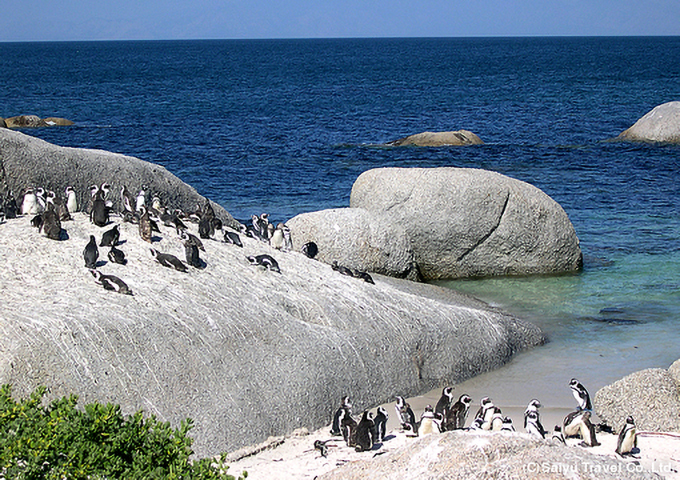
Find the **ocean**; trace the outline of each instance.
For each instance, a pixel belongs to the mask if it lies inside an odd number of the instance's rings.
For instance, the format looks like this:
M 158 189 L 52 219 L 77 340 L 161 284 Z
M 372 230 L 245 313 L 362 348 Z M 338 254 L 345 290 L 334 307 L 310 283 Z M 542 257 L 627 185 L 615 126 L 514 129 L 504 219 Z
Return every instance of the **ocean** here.
M 284 221 L 302 212 L 348 206 L 352 183 L 363 170 L 388 166 L 417 167 L 455 166 L 492 170 L 537 186 L 563 206 L 574 225 L 584 254 L 584 271 L 572 275 L 461 280 L 442 284 L 466 292 L 542 326 L 550 342 L 515 358 L 508 366 L 470 381 L 470 388 L 490 390 L 510 403 L 524 404 L 526 396 L 538 396 L 545 404 L 573 404 L 567 382 L 577 376 L 592 392 L 634 371 L 650 367 L 667 367 L 680 356 L 680 146 L 608 142 L 658 104 L 680 99 L 680 37 L 459 38 L 22 43 L 0 43 L 0 117 L 28 114 L 69 118 L 76 126 L 23 131 L 58 145 L 109 150 L 159 163 L 242 220 L 266 211 L 274 221 Z M 384 143 L 416 132 L 470 129 L 484 140 L 483 146 L 443 148 L 385 147 Z

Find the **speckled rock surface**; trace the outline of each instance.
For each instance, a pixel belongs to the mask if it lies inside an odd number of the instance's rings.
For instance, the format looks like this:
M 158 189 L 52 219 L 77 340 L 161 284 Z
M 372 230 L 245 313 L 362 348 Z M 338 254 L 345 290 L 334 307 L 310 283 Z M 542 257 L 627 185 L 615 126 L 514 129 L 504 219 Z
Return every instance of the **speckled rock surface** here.
M 617 138 L 621 140 L 650 142 L 669 143 L 676 144 L 680 143 L 680 101 L 673 101 L 658 106 L 653 109 L 642 117 L 632 126 L 620 134 Z
M 459 131 L 436 132 L 424 132 L 408 136 L 388 143 L 391 146 L 407 146 L 411 145 L 416 146 L 430 147 L 480 145 L 484 143 L 479 136 L 468 130 L 457 130 Z

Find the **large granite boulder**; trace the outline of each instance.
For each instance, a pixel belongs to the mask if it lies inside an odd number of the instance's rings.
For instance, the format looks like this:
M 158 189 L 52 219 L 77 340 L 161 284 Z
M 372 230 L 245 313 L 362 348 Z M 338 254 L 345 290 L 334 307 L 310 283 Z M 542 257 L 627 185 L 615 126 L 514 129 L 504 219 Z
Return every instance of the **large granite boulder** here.
M 576 271 L 582 267 L 582 255 L 573 225 L 560 205 L 539 189 L 527 183 L 510 178 L 497 173 L 483 170 L 446 167 L 442 168 L 383 168 L 370 170 L 360 175 L 353 185 L 350 200 L 351 207 L 387 214 L 392 221 L 405 229 L 410 239 L 420 273 L 427 280 L 447 279 L 477 276 L 543 274 Z
M 184 249 L 174 230 L 163 226 L 151 245 L 141 239 L 136 225 L 120 223 L 122 248 L 129 262 L 125 266 L 107 262 L 107 248 L 100 248 L 99 271 L 122 278 L 135 295 L 129 296 L 102 289 L 84 266 L 83 250 L 91 234 L 97 239 L 114 224 L 102 228 L 92 225 L 85 214 L 77 213 L 72 221 L 62 222 L 67 239 L 55 242 L 33 228 L 26 216 L 0 224 L 0 283 L 3 292 L 0 313 L 0 383 L 13 383 L 15 394 L 25 396 L 40 384 L 48 386 L 52 397 L 77 393 L 82 404 L 94 401 L 120 403 L 125 414 L 141 409 L 175 425 L 188 416 L 194 420 L 195 451 L 201 457 L 260 442 L 272 435 L 284 435 L 299 427 L 322 428 L 343 395 L 351 395 L 357 411 L 392 400 L 395 395 L 412 396 L 499 367 L 520 350 L 542 343 L 544 337 L 538 328 L 469 297 L 431 285 L 374 275 L 375 285 L 341 275 L 327 265 L 295 252 L 279 252 L 256 240 L 242 237 L 243 249 L 220 241 L 203 240 L 205 268 L 182 273 L 159 265 L 150 254 L 149 247 L 184 258 Z M 277 259 L 281 274 L 251 265 L 245 257 L 267 253 Z
M 614 480 L 631 479 L 658 479 L 662 477 L 613 457 L 593 454 L 584 449 L 533 438 L 527 434 L 507 433 L 478 433 L 454 431 L 438 435 L 431 435 L 415 440 L 408 446 L 375 458 L 352 462 L 317 477 L 318 480 L 391 480 L 395 479 L 410 480 L 526 479 L 563 480 L 610 479 Z
M 331 265 L 335 261 L 354 270 L 367 271 L 400 278 L 418 280 L 418 274 L 408 236 L 400 226 L 390 221 L 389 217 L 380 213 L 370 213 L 363 209 L 340 208 L 301 214 L 289 220 L 286 224 L 290 229 L 295 249 L 299 251 L 304 244 L 311 241 L 315 242 L 319 249 L 316 259 Z
M 39 117 L 35 115 L 21 115 L 4 119 L 8 128 L 24 128 L 45 127 L 49 125 L 43 120 Z
M 603 421 L 616 429 L 620 429 L 629 415 L 633 416 L 639 430 L 680 432 L 680 386 L 667 370 L 655 368 L 639 371 L 629 375 L 597 391 L 594 400 L 594 407 L 597 414 Z
M 459 131 L 436 132 L 424 132 L 408 136 L 388 143 L 391 146 L 406 146 L 410 145 L 427 147 L 454 146 L 481 145 L 484 142 L 475 133 L 465 130 L 457 130 Z
M 673 101 L 657 106 L 638 120 L 635 124 L 620 134 L 617 138 L 621 140 L 650 142 L 669 143 L 676 144 L 680 143 L 680 101 Z
M 680 384 L 680 359 L 678 360 L 677 360 L 669 367 L 668 371 L 669 373 L 678 384 Z
M 28 186 L 41 187 L 62 194 L 67 186 L 72 186 L 78 194 L 78 205 L 85 205 L 89 198 L 91 185 L 107 182 L 111 185 L 111 197 L 116 211 L 123 210 L 120 201 L 120 192 L 123 184 L 136 193 L 144 184 L 148 186 L 147 196 L 158 195 L 163 203 L 173 208 L 179 208 L 189 211 L 195 210 L 197 204 L 204 205 L 206 199 L 193 188 L 182 181 L 163 167 L 132 157 L 100 150 L 60 147 L 19 132 L 3 129 L 0 133 L 0 192 L 3 199 L 9 190 L 16 195 L 23 188 Z M 236 227 L 237 223 L 229 213 L 220 206 L 213 203 L 216 214 L 228 225 Z

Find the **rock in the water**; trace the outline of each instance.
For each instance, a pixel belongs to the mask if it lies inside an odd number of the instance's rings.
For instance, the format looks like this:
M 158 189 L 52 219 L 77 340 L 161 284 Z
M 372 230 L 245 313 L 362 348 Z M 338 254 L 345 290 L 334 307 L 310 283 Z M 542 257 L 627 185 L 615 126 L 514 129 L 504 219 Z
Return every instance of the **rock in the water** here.
M 56 117 L 49 117 L 44 119 L 44 122 L 49 126 L 69 126 L 74 125 L 74 122 L 70 120 L 62 118 Z
M 49 125 L 39 117 L 35 115 L 21 115 L 19 116 L 11 117 L 4 120 L 8 128 L 24 128 L 45 127 Z
M 98 286 L 82 263 L 82 250 L 90 235 L 102 232 L 83 215 L 76 215 L 68 225 L 68 240 L 54 242 L 32 228 L 28 216 L 7 221 L 0 226 L 0 284 L 2 288 L 2 309 L 0 315 L 0 383 L 12 383 L 15 395 L 25 396 L 39 385 L 49 386 L 51 398 L 76 393 L 83 404 L 95 401 L 119 403 L 126 414 L 141 409 L 175 425 L 187 417 L 194 419 L 194 449 L 200 458 L 260 442 L 273 435 L 283 435 L 303 426 L 313 430 L 326 425 L 340 397 L 349 394 L 357 410 L 391 400 L 397 394 L 412 396 L 499 367 L 519 351 L 544 341 L 540 329 L 468 297 L 439 287 L 386 277 L 377 277 L 375 285 L 347 280 L 324 264 L 296 252 L 283 253 L 251 238 L 242 237 L 243 249 L 220 242 L 205 243 L 207 268 L 181 273 L 160 266 L 149 253 L 149 245 L 138 236 L 137 225 L 121 223 L 120 232 L 128 262 L 125 266 L 108 262 L 98 267 L 100 272 L 120 277 L 136 295 L 114 295 Z M 173 227 L 161 226 L 154 248 L 179 256 L 185 250 Z M 245 256 L 270 253 L 281 267 L 281 275 L 251 267 Z
M 630 468 L 630 464 L 617 458 L 593 454 L 582 448 L 536 439 L 524 434 L 497 432 L 492 434 L 455 431 L 437 435 L 431 435 L 415 440 L 409 445 L 375 458 L 351 462 L 317 477 L 318 480 L 390 480 L 394 479 L 411 480 L 523 479 L 534 478 L 553 480 L 610 479 L 614 480 L 633 479 L 661 479 L 657 474 L 637 468 Z
M 456 146 L 479 145 L 484 143 L 475 133 L 465 130 L 457 130 L 459 131 L 437 132 L 424 132 L 396 140 L 388 143 L 388 145 L 395 146 L 407 146 L 409 145 L 431 147 L 446 146 Z
M 657 106 L 638 120 L 635 124 L 620 134 L 617 138 L 621 140 L 634 141 L 666 143 L 676 144 L 680 143 L 680 101 L 673 101 Z
M 371 213 L 363 209 L 342 208 L 301 214 L 285 223 L 290 228 L 295 250 L 299 251 L 306 242 L 314 241 L 318 247 L 317 259 L 331 265 L 335 260 L 339 264 L 355 270 L 373 272 L 394 277 L 418 280 L 418 274 L 409 240 L 404 230 L 397 224 L 390 221 L 389 217 L 379 212 Z
M 680 431 L 680 386 L 667 370 L 657 368 L 638 371 L 600 389 L 596 394 L 593 402 L 596 413 L 604 422 L 615 428 L 621 428 L 627 416 L 633 416 L 638 429 L 652 431 L 669 431 L 676 432 Z
M 420 273 L 427 280 L 499 275 L 545 274 L 576 271 L 582 267 L 582 255 L 573 225 L 560 205 L 539 189 L 527 183 L 485 170 L 446 167 L 442 168 L 383 168 L 370 170 L 360 175 L 353 185 L 350 201 L 351 207 L 387 214 L 392 221 L 405 229 L 409 237 Z
M 115 211 L 122 211 L 119 193 L 123 185 L 134 190 L 146 184 L 149 192 L 159 196 L 164 204 L 172 208 L 179 208 L 189 211 L 194 211 L 197 204 L 203 206 L 207 200 L 188 185 L 162 167 L 136 158 L 99 150 L 60 147 L 16 131 L 4 129 L 0 131 L 0 177 L 0 194 L 4 196 L 8 193 L 4 189 L 16 192 L 27 186 L 39 186 L 57 192 L 63 192 L 66 186 L 72 186 L 78 194 L 78 205 L 86 205 L 90 197 L 90 186 L 94 184 L 99 185 L 107 181 L 111 186 L 111 197 Z M 227 211 L 213 203 L 214 210 L 227 226 L 238 229 L 238 224 Z

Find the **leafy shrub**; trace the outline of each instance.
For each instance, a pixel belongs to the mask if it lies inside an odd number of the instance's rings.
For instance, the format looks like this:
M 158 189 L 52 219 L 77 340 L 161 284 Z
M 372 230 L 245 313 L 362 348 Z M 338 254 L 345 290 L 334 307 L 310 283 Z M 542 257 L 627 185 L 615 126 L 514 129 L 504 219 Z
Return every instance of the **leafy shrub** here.
M 33 480 L 38 479 L 139 479 L 202 480 L 206 479 L 235 480 L 233 476 L 227 474 L 224 454 L 219 460 L 213 459 L 190 460 L 193 439 L 187 435 L 192 426 L 191 418 L 183 422 L 178 429 L 172 429 L 169 423 L 159 421 L 153 416 L 145 418 L 141 411 L 129 416 L 123 416 L 118 405 L 87 404 L 83 409 L 76 408 L 77 396 L 73 395 L 55 400 L 47 407 L 42 406 L 46 387 L 38 387 L 27 399 L 16 401 L 12 398 L 10 385 L 3 385 L 0 389 L 0 478 Z

